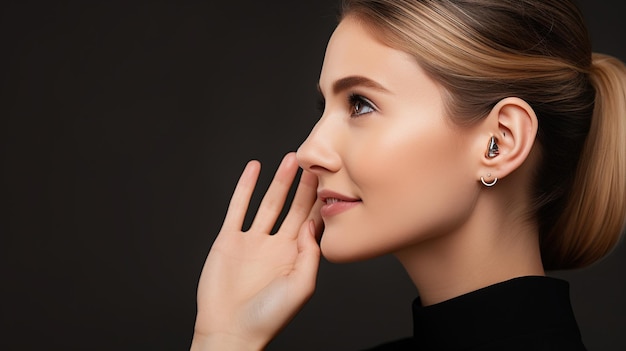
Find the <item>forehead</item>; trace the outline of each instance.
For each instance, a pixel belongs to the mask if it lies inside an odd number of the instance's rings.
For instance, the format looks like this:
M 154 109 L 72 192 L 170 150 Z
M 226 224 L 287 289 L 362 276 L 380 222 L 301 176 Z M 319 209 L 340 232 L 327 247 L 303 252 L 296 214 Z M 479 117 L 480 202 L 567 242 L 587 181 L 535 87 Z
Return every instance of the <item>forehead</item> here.
M 420 75 L 424 73 L 412 56 L 402 51 L 390 47 L 377 38 L 365 24 L 357 18 L 348 16 L 341 21 L 331 37 L 328 44 L 320 78 L 320 86 L 323 92 L 334 81 L 349 76 L 365 76 L 380 83 L 384 86 L 390 86 L 406 79 L 408 75 Z

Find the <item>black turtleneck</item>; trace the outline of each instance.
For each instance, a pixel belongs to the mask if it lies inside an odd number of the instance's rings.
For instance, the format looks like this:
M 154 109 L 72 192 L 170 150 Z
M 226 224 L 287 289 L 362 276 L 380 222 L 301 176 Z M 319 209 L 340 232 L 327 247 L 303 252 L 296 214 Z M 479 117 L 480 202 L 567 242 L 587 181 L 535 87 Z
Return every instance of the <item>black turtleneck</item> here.
M 396 350 L 451 351 L 455 350 L 496 351 L 530 350 L 535 351 L 552 351 L 561 350 L 574 351 L 585 350 L 569 299 L 569 285 L 566 281 L 547 277 L 532 276 L 512 279 L 430 306 L 422 306 L 419 297 L 413 303 L 414 337 L 381 345 L 371 350 Z

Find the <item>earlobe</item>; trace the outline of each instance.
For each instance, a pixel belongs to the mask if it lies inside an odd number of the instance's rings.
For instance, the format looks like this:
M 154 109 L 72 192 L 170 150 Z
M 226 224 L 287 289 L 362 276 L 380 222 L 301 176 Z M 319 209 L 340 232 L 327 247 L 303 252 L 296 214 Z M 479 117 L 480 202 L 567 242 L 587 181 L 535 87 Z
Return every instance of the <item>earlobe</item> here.
M 484 139 L 483 144 L 485 148 L 482 155 L 480 171 L 477 177 L 486 186 L 493 186 L 496 179 L 503 179 L 520 167 L 525 161 L 533 148 L 538 126 L 536 114 L 530 105 L 520 98 L 510 97 L 502 100 L 493 108 L 482 127 L 485 131 L 481 134 Z

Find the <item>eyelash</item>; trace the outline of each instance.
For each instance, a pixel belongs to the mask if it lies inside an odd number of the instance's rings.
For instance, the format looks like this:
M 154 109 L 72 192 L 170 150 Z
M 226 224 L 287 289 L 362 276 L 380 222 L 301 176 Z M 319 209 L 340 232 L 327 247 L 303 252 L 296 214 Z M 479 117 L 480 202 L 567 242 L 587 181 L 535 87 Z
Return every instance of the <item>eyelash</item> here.
M 348 99 L 351 110 L 351 117 L 354 118 L 371 113 L 372 112 L 376 111 L 375 105 L 368 99 L 360 95 L 352 93 Z M 364 112 L 360 112 L 360 113 L 356 111 L 357 107 L 357 103 L 361 105 L 361 107 L 368 107 L 371 111 Z
M 347 102 L 350 108 L 350 118 L 356 118 L 363 115 L 368 114 L 372 112 L 377 111 L 377 109 L 373 103 L 368 99 L 358 94 L 353 93 L 348 96 Z M 323 113 L 325 109 L 325 100 L 322 96 L 318 100 L 317 105 L 319 112 Z M 363 106 L 367 107 L 372 111 L 358 113 L 356 112 L 357 104 L 360 104 L 362 108 Z

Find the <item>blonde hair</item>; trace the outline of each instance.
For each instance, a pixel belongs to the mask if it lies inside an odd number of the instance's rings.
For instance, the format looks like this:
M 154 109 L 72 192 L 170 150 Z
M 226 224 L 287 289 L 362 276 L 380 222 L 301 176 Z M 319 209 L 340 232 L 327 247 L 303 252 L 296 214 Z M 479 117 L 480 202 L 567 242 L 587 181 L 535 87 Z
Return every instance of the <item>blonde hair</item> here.
M 484 118 L 501 99 L 512 96 L 522 98 L 532 106 L 539 119 L 538 146 L 541 157 L 536 170 L 533 188 L 535 204 L 531 211 L 538 221 L 543 263 L 546 269 L 562 269 L 580 267 L 593 263 L 612 249 L 618 241 L 626 221 L 626 68 L 622 62 L 606 55 L 592 54 L 591 46 L 581 13 L 571 0 L 344 0 L 342 16 L 355 16 L 371 28 L 373 33 L 389 45 L 413 55 L 422 68 L 445 88 L 447 113 L 458 126 L 471 125 Z

